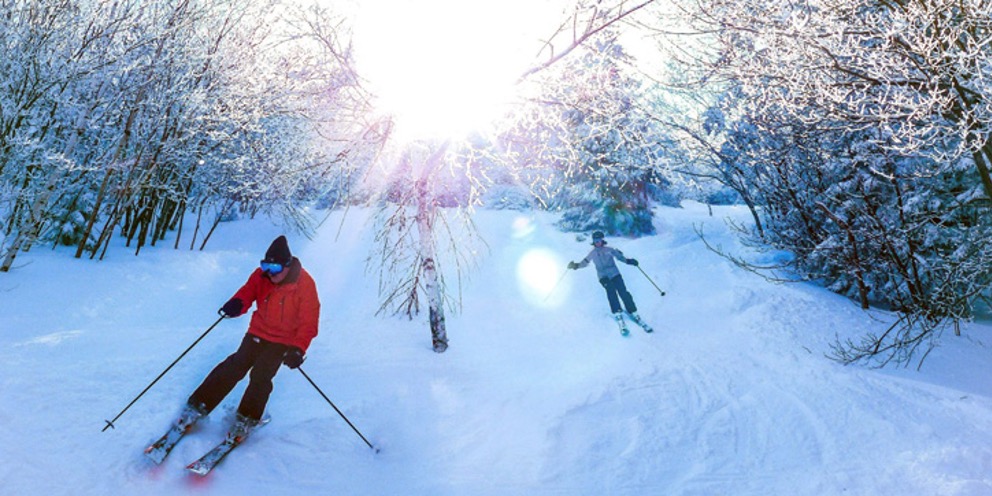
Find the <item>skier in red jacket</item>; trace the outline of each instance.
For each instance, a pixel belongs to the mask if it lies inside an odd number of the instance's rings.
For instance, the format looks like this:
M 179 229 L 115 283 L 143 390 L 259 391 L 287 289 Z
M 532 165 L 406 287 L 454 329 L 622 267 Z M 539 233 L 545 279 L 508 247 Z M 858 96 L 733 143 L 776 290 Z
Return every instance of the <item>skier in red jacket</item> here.
M 242 315 L 256 305 L 246 334 L 237 350 L 214 368 L 189 398 L 180 419 L 181 425 L 190 425 L 213 410 L 244 376 L 249 375 L 249 383 L 238 407 L 236 422 L 229 435 L 243 438 L 260 420 L 273 387 L 272 381 L 281 364 L 295 370 L 302 364 L 311 341 L 317 335 L 320 306 L 314 281 L 296 257 L 292 256 L 285 236 L 280 236 L 273 241 L 259 267 L 255 269 L 246 282 L 218 312 L 222 316 L 232 318 Z

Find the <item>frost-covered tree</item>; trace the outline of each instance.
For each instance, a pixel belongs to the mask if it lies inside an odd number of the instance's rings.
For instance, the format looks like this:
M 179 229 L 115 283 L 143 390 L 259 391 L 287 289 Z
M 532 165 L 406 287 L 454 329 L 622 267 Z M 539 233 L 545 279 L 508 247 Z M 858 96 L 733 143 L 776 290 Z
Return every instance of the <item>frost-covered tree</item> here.
M 992 38 L 988 25 L 992 4 L 979 0 L 966 1 L 936 0 L 897 2 L 870 0 L 811 0 L 802 2 L 734 0 L 699 1 L 689 20 L 701 30 L 715 32 L 719 55 L 708 68 L 711 79 L 718 81 L 732 80 L 739 84 L 741 97 L 757 102 L 780 101 L 780 109 L 807 123 L 831 121 L 849 129 L 880 128 L 889 148 L 906 155 L 930 155 L 938 163 L 955 163 L 960 156 L 970 158 L 986 197 L 992 197 L 992 184 L 988 169 L 992 156 L 992 109 L 987 99 L 990 93 L 988 44 Z
M 547 131 L 564 135 L 561 106 L 546 115 L 539 105 L 526 108 L 514 116 L 501 137 L 490 141 L 480 136 L 473 136 L 468 140 L 421 141 L 401 144 L 391 143 L 368 178 L 386 177 L 385 185 L 376 183 L 372 189 L 382 193 L 370 195 L 379 207 L 376 230 L 377 249 L 372 265 L 380 270 L 380 293 L 385 297 L 380 311 L 390 310 L 412 316 L 419 312 L 422 299 L 426 296 L 434 351 L 444 352 L 448 345 L 444 318 L 445 302 L 454 301 L 455 285 L 450 282 L 455 275 L 460 280 L 464 268 L 478 252 L 481 241 L 476 236 L 468 206 L 475 205 L 490 184 L 529 184 L 539 198 L 552 189 L 545 187 L 552 184 L 547 164 L 556 163 L 565 149 L 538 137 Z M 549 41 L 550 54 L 521 76 L 521 80 L 536 79 L 573 59 L 570 55 L 607 27 L 639 9 L 644 4 L 631 7 L 622 2 L 578 2 L 569 22 L 562 25 L 552 38 L 571 32 L 572 36 L 561 50 L 550 49 L 556 44 Z M 454 221 L 462 225 L 459 229 L 450 229 Z M 495 168 L 508 165 L 507 169 L 496 172 Z M 566 29 L 581 24 L 581 29 Z M 560 194 L 555 187 L 552 195 Z M 568 153 L 579 149 L 573 146 Z
M 651 207 L 652 191 L 664 186 L 664 144 L 668 140 L 644 106 L 650 103 L 641 81 L 634 77 L 633 60 L 622 48 L 615 33 L 605 29 L 571 57 L 542 72 L 536 79 L 541 85 L 528 105 L 521 108 L 501 135 L 501 141 L 518 167 L 525 169 L 526 180 L 535 185 L 535 192 L 548 207 L 562 211 L 561 227 L 569 231 L 602 230 L 610 234 L 633 235 L 654 234 Z
M 425 297 L 433 350 L 439 353 L 446 351 L 448 343 L 445 309 L 455 306 L 459 300 L 451 295 L 482 246 L 471 221 L 469 205 L 451 200 L 463 195 L 455 193 L 464 183 L 467 172 L 461 168 L 452 166 L 458 154 L 450 149 L 450 142 L 417 141 L 405 147 L 398 158 L 376 172 L 385 180 L 374 188 L 379 190 L 375 230 L 376 251 L 370 259 L 370 265 L 379 272 L 379 290 L 384 299 L 378 312 L 390 311 L 410 318 L 419 313 Z M 454 230 L 451 224 L 456 224 L 460 227 Z
M 0 204 L 5 236 L 1 271 L 8 271 L 18 251 L 29 249 L 40 236 L 50 235 L 66 243 L 72 243 L 90 229 L 86 216 L 93 203 L 99 199 L 93 186 L 100 163 L 113 163 L 112 141 L 103 125 L 105 114 L 125 106 L 119 92 L 116 67 L 128 58 L 127 47 L 119 40 L 128 39 L 138 16 L 138 6 L 132 2 L 45 2 L 5 2 L 1 7 L 4 28 L 0 33 L 0 44 L 4 45 L 3 70 L 0 78 L 5 89 L 0 94 L 0 165 L 0 182 L 4 188 Z M 150 42 L 145 39 L 130 45 L 131 50 Z
M 326 183 L 348 157 L 346 151 L 362 133 L 352 114 L 364 103 L 344 88 L 356 87 L 346 46 L 335 37 L 332 20 L 320 7 L 304 8 L 278 2 L 171 0 L 149 2 L 126 0 L 40 3 L 17 0 L 0 4 L 0 44 L 3 48 L 0 101 L 0 216 L 4 232 L 2 272 L 10 269 L 15 256 L 38 240 L 77 245 L 76 256 L 102 254 L 117 232 L 138 250 L 163 238 L 168 230 L 175 230 L 178 247 L 187 213 L 196 213 L 190 248 L 202 234 L 201 248 L 218 221 L 236 214 L 262 211 L 283 216 L 290 224 L 307 229 L 301 206 L 326 192 Z
M 908 361 L 919 349 L 928 350 L 945 327 L 972 316 L 975 303 L 992 282 L 987 242 L 992 232 L 988 173 L 990 128 L 989 81 L 992 53 L 982 48 L 992 42 L 988 2 L 830 0 L 801 2 L 701 1 L 690 17 L 699 29 L 714 33 L 715 55 L 694 68 L 731 97 L 720 100 L 706 115 L 727 141 L 719 148 L 720 169 L 760 206 L 764 242 L 796 254 L 790 266 L 805 278 L 822 280 L 830 288 L 856 298 L 864 308 L 872 303 L 896 310 L 900 319 L 887 333 L 837 345 L 837 357 L 847 362 L 865 359 Z
M 649 190 L 656 162 L 661 159 L 653 122 L 636 106 L 635 99 L 641 96 L 638 82 L 623 74 L 623 66 L 629 66 L 629 59 L 615 38 L 607 38 L 590 44 L 588 53 L 572 63 L 563 65 L 568 83 L 562 95 L 554 97 L 564 105 L 567 140 L 578 147 L 574 159 L 563 172 L 568 187 L 559 200 L 563 209 L 560 226 L 571 231 L 603 230 L 612 235 L 641 235 L 654 233 Z

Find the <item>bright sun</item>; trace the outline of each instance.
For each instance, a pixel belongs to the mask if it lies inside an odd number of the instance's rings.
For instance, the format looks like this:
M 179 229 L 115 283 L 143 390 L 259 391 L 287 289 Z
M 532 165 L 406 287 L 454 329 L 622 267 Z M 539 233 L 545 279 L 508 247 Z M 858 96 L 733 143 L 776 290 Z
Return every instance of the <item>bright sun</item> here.
M 515 83 L 524 70 L 535 62 L 541 38 L 549 35 L 560 16 L 560 1 L 511 0 L 496 2 L 471 2 L 462 0 L 392 1 L 360 2 L 355 29 L 355 57 L 359 70 L 370 82 L 383 112 L 393 115 L 399 136 L 406 140 L 457 137 L 484 127 L 502 113 L 513 95 Z

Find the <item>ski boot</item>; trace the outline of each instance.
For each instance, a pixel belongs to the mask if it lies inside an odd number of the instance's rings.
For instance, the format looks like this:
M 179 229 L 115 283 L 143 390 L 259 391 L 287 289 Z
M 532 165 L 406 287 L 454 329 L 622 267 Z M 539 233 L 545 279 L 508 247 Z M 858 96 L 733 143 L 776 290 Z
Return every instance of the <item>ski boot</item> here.
M 645 322 L 643 320 L 638 314 L 637 312 L 631 312 L 629 314 L 632 320 L 637 324 L 647 333 L 653 333 L 653 328 Z
M 188 432 L 196 423 L 200 419 L 206 415 L 206 411 L 202 404 L 198 405 L 195 405 L 187 403 L 183 408 L 178 418 L 175 423 L 175 426 L 185 432 Z
M 239 444 L 244 441 L 255 427 L 259 425 L 259 420 L 248 417 L 238 413 L 234 423 L 227 435 L 227 439 L 232 442 Z
M 625 337 L 629 335 L 629 329 L 626 324 L 621 313 L 614 313 L 613 315 L 619 327 L 621 335 Z

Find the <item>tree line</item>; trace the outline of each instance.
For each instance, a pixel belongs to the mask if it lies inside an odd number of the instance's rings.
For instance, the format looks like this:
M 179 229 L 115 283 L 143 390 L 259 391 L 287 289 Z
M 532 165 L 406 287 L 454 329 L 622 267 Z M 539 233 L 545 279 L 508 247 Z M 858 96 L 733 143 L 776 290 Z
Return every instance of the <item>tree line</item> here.
M 776 274 L 819 283 L 867 308 L 882 307 L 899 317 L 887 332 L 835 344 L 835 358 L 845 362 L 905 363 L 928 352 L 944 332 L 988 306 L 992 272 L 992 49 L 992 4 L 982 0 L 817 0 L 577 1 L 551 31 L 533 67 L 520 76 L 521 99 L 490 134 L 390 150 L 391 120 L 376 111 L 374 99 L 353 64 L 347 20 L 319 7 L 283 1 L 129 0 L 40 2 L 12 0 L 0 4 L 0 185 L 1 272 L 10 270 L 17 254 L 41 243 L 75 246 L 75 256 L 102 257 L 116 234 L 137 252 L 174 232 L 174 247 L 202 248 L 220 221 L 239 215 L 271 214 L 304 231 L 312 227 L 305 206 L 362 203 L 379 205 L 376 240 L 384 308 L 414 316 L 427 289 L 435 350 L 445 349 L 443 304 L 451 291 L 443 277 L 453 264 L 455 281 L 470 259 L 457 251 L 449 219 L 471 226 L 471 215 L 445 216 L 446 207 L 482 204 L 561 211 L 561 229 L 637 236 L 653 233 L 651 206 L 690 195 L 709 201 L 738 201 L 750 207 L 755 222 L 740 232 L 751 243 L 792 254 Z M 655 57 L 638 61 L 629 50 L 630 33 L 652 37 Z M 391 160 L 389 178 L 378 177 L 382 160 Z
M 710 161 L 713 176 L 737 192 L 754 214 L 755 224 L 742 235 L 759 245 L 785 250 L 794 256 L 782 268 L 853 298 L 862 308 L 879 307 L 894 311 L 898 321 L 884 332 L 836 343 L 834 356 L 843 362 L 904 363 L 924 357 L 944 331 L 974 317 L 977 308 L 988 308 L 992 273 L 992 184 L 989 173 L 992 150 L 992 4 L 984 1 L 815 0 L 811 1 L 717 0 L 684 5 L 680 13 L 686 25 L 707 38 L 707 53 L 671 53 L 688 72 L 681 83 L 709 96 L 701 118 L 683 126 L 698 155 Z M 659 37 L 671 40 L 673 34 L 659 31 Z
M 175 246 L 203 247 L 220 221 L 237 213 L 252 215 L 262 211 L 284 217 L 289 223 L 306 223 L 297 206 L 320 196 L 345 154 L 361 125 L 353 110 L 363 104 L 352 74 L 346 70 L 347 46 L 333 35 L 312 28 L 333 23 L 327 11 L 245 0 L 103 1 L 45 1 L 14 0 L 0 3 L 0 178 L 0 227 L 4 233 L 0 271 L 9 271 L 17 254 L 40 242 L 74 246 L 76 256 L 102 257 L 117 231 L 136 252 L 165 238 L 166 231 L 175 231 Z

